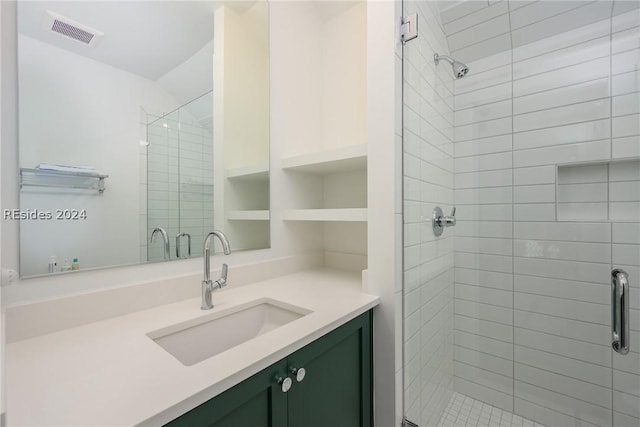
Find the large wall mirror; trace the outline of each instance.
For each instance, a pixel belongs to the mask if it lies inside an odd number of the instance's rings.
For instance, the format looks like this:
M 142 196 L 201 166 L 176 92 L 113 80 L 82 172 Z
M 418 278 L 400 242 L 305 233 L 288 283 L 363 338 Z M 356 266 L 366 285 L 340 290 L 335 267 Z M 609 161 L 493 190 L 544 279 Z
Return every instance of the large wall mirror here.
M 234 250 L 269 248 L 269 95 L 268 6 L 266 1 L 18 1 L 18 13 L 20 210 L 28 217 L 20 221 L 20 272 L 22 277 L 81 270 L 202 256 L 202 244 L 205 234 L 216 228 L 226 233 Z M 161 227 L 168 237 L 168 251 L 159 232 L 151 243 L 152 232 Z

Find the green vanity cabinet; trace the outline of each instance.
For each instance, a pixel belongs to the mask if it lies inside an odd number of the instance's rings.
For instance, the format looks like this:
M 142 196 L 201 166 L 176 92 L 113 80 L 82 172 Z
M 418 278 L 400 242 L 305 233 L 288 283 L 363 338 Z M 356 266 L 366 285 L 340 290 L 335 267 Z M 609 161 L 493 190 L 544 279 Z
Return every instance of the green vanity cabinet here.
M 172 427 L 186 426 L 229 427 L 370 427 L 372 423 L 373 396 L 372 391 L 372 315 L 369 311 L 311 343 L 235 386 L 167 424 Z M 290 389 L 285 393 L 276 379 L 288 376 L 292 381 Z M 305 370 L 304 378 L 299 383 L 293 371 L 300 368 Z
M 341 427 L 372 426 L 372 356 L 371 317 L 369 312 L 359 317 L 304 347 L 290 355 L 287 360 L 289 369 L 304 368 L 306 373 L 302 382 L 296 382 L 296 375 L 290 375 L 295 384 L 287 395 L 288 403 L 288 427 Z
M 287 415 L 287 394 L 281 391 L 281 387 L 275 379 L 277 375 L 283 375 L 287 369 L 286 359 L 283 359 L 212 399 L 206 402 L 167 424 L 172 427 L 206 427 L 240 427 L 245 426 L 262 427 L 286 425 Z

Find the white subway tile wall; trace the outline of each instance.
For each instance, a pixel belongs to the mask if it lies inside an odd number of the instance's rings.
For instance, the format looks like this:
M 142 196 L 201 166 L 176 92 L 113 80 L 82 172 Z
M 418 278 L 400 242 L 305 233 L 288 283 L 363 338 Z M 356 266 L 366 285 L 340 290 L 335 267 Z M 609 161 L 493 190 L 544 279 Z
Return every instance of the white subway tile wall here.
M 547 0 L 535 1 L 513 0 L 499 0 L 497 1 L 442 2 L 444 9 L 441 14 L 451 53 L 455 56 L 464 58 L 464 61 L 472 62 L 520 46 L 530 45 L 541 39 L 552 39 L 559 34 L 561 39 L 564 34 L 579 34 L 581 28 L 590 24 L 599 23 L 602 31 L 608 36 L 608 27 L 602 23 L 602 17 L 611 15 L 613 2 L 607 1 L 573 0 Z M 632 1 L 617 1 L 613 9 L 615 16 L 633 9 Z M 530 54 L 535 57 L 537 51 L 533 48 Z M 563 41 L 572 44 L 572 37 Z
M 640 426 L 640 240 L 640 10 L 637 2 L 548 2 L 466 2 L 441 12 L 454 58 L 468 63 L 471 74 L 454 84 L 454 190 L 458 221 L 455 239 L 454 387 L 455 391 L 545 425 L 590 425 Z M 631 285 L 631 352 L 624 357 L 611 350 L 610 271 L 617 266 L 629 272 Z M 502 48 L 501 33 L 512 29 L 509 47 Z M 510 17 L 505 31 L 501 17 Z
M 455 253 L 454 383 L 456 391 L 509 412 L 513 412 L 513 315 L 512 210 L 513 196 L 513 141 L 511 55 L 510 51 L 492 56 L 494 60 L 489 62 L 482 60 L 468 64 L 473 72 L 455 84 L 455 199 L 458 221 L 456 228 Z
M 453 78 L 450 67 L 446 63 L 437 68 L 433 61 L 433 53 L 448 54 L 448 48 L 436 4 L 432 2 L 404 1 L 404 15 L 418 11 L 420 22 L 420 37 L 404 46 L 403 77 L 403 119 L 404 253 L 404 396 L 405 416 L 422 426 L 437 425 L 453 393 L 453 289 L 454 237 L 453 229 L 449 229 L 437 239 L 432 233 L 430 220 L 432 210 L 439 205 L 447 214 L 453 206 L 454 194 L 454 170 L 453 147 L 454 131 Z

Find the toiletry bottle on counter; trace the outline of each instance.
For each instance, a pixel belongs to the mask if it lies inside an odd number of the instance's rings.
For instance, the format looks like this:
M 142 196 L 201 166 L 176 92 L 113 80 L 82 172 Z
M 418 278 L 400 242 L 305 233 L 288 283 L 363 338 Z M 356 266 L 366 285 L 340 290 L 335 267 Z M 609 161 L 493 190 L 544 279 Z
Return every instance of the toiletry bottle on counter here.
M 71 269 L 75 271 L 75 270 L 79 270 L 80 266 L 78 259 L 79 258 L 73 258 L 72 264 L 71 265 Z
M 58 271 L 57 263 L 57 259 L 56 256 L 51 256 L 48 265 L 48 272 L 50 273 L 54 273 Z
M 71 271 L 71 267 L 72 268 L 69 262 L 68 258 L 65 258 L 61 267 L 61 271 L 64 272 Z

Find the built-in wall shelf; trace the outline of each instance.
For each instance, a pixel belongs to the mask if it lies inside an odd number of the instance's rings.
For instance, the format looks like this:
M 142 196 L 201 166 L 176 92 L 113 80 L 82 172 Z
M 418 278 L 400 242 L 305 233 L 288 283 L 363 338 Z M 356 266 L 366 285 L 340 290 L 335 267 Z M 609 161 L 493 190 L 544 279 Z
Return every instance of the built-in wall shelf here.
M 240 167 L 226 169 L 225 173 L 226 179 L 242 180 L 246 180 L 265 181 L 269 179 L 269 166 L 268 162 L 263 163 Z
M 54 170 L 35 168 L 20 168 L 20 187 L 46 187 L 64 189 L 74 189 L 95 191 L 102 193 L 106 190 L 104 182 L 108 175 L 96 173 L 76 171 Z
M 361 170 L 365 170 L 367 166 L 367 144 L 358 144 L 349 146 L 283 158 L 281 162 L 282 169 L 300 172 L 319 174 L 328 174 Z
M 268 221 L 270 218 L 270 210 L 234 210 L 232 211 L 228 211 L 226 215 L 228 220 L 243 221 Z
M 624 160 L 601 161 L 592 163 L 557 165 L 556 178 L 556 220 L 561 221 L 621 221 L 640 222 L 640 216 L 640 183 L 640 160 L 636 159 Z
M 283 211 L 283 220 L 288 221 L 314 221 L 347 222 L 367 222 L 367 208 L 341 208 L 339 209 L 291 209 Z

